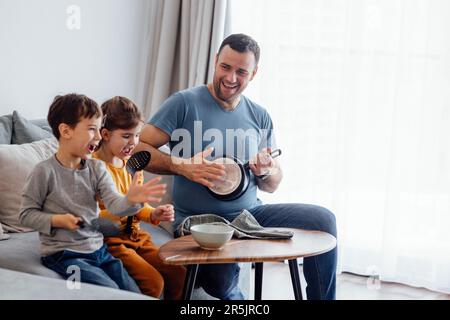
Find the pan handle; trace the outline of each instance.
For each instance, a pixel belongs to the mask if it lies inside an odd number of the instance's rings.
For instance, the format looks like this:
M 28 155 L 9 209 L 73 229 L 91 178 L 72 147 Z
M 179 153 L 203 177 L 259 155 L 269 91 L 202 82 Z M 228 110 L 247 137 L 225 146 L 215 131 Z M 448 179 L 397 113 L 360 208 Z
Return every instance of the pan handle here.
M 273 158 L 275 158 L 281 155 L 282 151 L 281 153 L 281 149 L 277 149 L 273 151 L 270 153 L 270 156 Z
M 273 151 L 270 154 L 271 157 L 274 158 L 275 158 L 281 155 L 281 149 L 277 149 Z M 246 170 L 250 168 L 249 167 L 250 162 L 249 161 L 244 164 L 244 167 Z

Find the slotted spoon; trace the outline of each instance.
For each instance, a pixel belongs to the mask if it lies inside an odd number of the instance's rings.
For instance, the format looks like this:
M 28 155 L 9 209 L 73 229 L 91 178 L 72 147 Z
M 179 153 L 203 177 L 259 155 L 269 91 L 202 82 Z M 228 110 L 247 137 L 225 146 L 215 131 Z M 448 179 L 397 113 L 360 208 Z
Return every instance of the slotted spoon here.
M 132 155 L 128 160 L 126 165 L 126 169 L 133 178 L 135 173 L 142 170 L 147 166 L 151 159 L 151 153 L 147 151 L 141 151 Z M 126 225 L 125 230 L 126 233 L 131 234 L 131 227 L 133 219 L 133 216 L 128 216 Z

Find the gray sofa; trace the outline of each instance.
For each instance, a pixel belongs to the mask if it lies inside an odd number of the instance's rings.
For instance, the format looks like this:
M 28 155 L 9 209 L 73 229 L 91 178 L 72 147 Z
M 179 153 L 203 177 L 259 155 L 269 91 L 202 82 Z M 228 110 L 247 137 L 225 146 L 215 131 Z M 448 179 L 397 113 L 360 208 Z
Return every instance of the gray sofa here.
M 20 199 L 20 189 L 33 165 L 54 153 L 56 145 L 49 128 L 45 120 L 28 121 L 15 112 L 14 114 L 0 117 L 0 190 L 0 238 L 9 238 L 0 242 L 0 287 L 5 288 L 0 295 L 0 299 L 16 298 L 25 299 L 92 299 L 145 299 L 150 298 L 145 296 L 98 286 L 83 284 L 83 290 L 68 290 L 66 284 L 58 274 L 43 266 L 40 261 L 38 232 L 24 228 L 18 224 L 17 218 Z M 156 227 L 146 223 L 141 223 L 142 227 L 150 232 L 155 243 L 160 246 L 174 238 L 170 230 L 170 224 Z M 245 296 L 249 297 L 250 283 L 250 264 L 241 264 L 240 286 Z M 193 299 L 214 299 L 198 287 L 193 294 Z M 163 181 L 171 187 L 172 176 L 164 176 Z M 162 201 L 167 204 L 171 202 L 170 191 Z M 146 179 L 150 179 L 152 175 L 145 173 Z
M 141 294 L 136 294 L 131 292 L 104 287 L 82 283 L 79 288 L 72 288 L 66 284 L 66 282 L 60 279 L 56 279 L 32 274 L 5 269 L 0 269 L 0 300 L 157 300 Z

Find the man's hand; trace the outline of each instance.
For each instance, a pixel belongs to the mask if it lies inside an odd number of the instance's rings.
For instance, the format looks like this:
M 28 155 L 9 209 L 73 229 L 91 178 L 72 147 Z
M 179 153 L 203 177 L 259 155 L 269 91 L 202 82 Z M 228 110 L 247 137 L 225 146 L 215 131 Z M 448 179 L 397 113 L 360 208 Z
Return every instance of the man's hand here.
M 174 221 L 174 209 L 173 205 L 167 204 L 156 207 L 152 213 L 151 218 L 154 221 L 158 220 L 161 221 Z
M 82 219 L 73 215 L 69 213 L 65 213 L 67 214 L 56 214 L 52 216 L 51 221 L 51 226 L 55 228 L 60 228 L 69 230 L 74 231 L 80 228 L 80 227 L 79 223 L 83 221 Z
M 166 193 L 166 184 L 158 184 L 162 177 L 157 177 L 153 179 L 142 185 L 141 186 L 139 181 L 142 181 L 142 171 L 134 173 L 133 179 L 127 194 L 128 201 L 132 204 L 142 203 L 149 202 L 155 202 L 157 203 L 161 201 L 161 197 Z
M 262 149 L 262 151 L 255 155 L 255 157 L 250 161 L 249 166 L 250 169 L 255 176 L 270 175 L 274 175 L 276 172 L 276 167 L 274 159 L 271 157 L 270 153 L 272 152 L 271 148 L 264 148 L 266 149 Z
M 183 159 L 177 158 L 179 168 L 178 172 L 185 177 L 190 180 L 210 188 L 214 188 L 214 184 L 211 181 L 217 180 L 226 174 L 224 166 L 220 164 L 214 163 L 205 159 L 206 157 L 210 156 L 213 151 L 213 147 L 204 151 L 200 152 L 193 157 L 189 159 Z

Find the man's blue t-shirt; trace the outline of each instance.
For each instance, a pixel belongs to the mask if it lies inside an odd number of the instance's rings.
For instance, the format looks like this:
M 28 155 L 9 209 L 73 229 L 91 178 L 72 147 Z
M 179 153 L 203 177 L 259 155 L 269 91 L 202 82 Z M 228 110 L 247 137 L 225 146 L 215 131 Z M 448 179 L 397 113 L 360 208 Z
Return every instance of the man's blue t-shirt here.
M 157 113 L 148 122 L 167 133 L 171 138 L 169 145 L 173 156 L 189 158 L 210 147 L 215 147 L 211 159 L 223 155 L 230 155 L 239 158 L 244 164 L 260 150 L 267 147 L 275 148 L 272 120 L 266 110 L 242 95 L 240 102 L 234 110 L 230 111 L 224 110 L 216 101 L 205 85 L 175 93 L 165 101 Z M 183 218 L 190 215 L 209 213 L 217 214 L 230 219 L 243 209 L 249 209 L 261 203 L 257 196 L 256 178 L 251 174 L 249 187 L 245 194 L 233 201 L 222 201 L 213 197 L 204 186 L 191 181 L 182 176 L 174 176 L 173 199 L 178 222 Z

